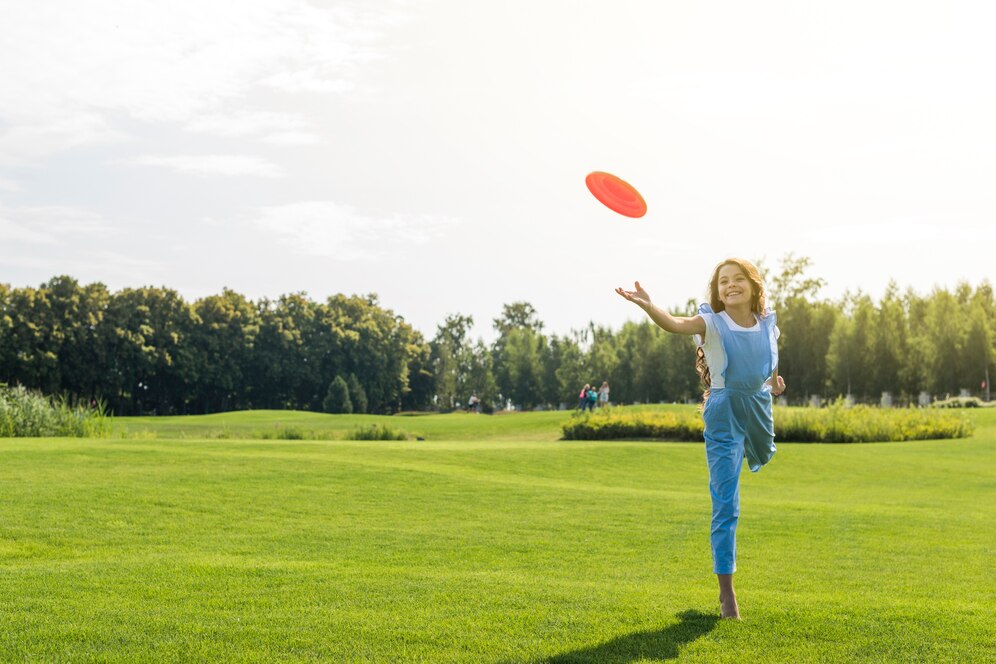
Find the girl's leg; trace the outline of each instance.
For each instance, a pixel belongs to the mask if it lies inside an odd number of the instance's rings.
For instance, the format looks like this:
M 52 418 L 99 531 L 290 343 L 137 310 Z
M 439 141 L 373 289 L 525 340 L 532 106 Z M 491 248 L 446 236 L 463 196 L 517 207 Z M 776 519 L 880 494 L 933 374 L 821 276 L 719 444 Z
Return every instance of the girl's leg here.
M 735 440 L 721 441 L 707 439 L 706 446 L 710 477 L 709 484 L 712 503 L 711 541 L 714 564 L 714 572 L 718 575 L 732 575 L 736 570 L 736 542 L 735 537 L 739 514 L 739 488 L 740 472 L 743 462 L 743 443 Z
M 711 541 L 714 568 L 719 584 L 723 618 L 740 618 L 733 583 L 733 574 L 736 569 L 736 531 L 739 515 L 739 480 L 744 458 L 743 443 L 735 438 L 724 440 L 706 439 L 706 449 L 709 468 L 712 509 Z
M 739 611 L 735 593 L 733 586 L 733 574 L 718 574 L 717 577 L 719 583 L 720 593 L 721 615 L 722 618 L 740 619 Z
M 739 514 L 739 487 L 740 475 L 744 460 L 744 433 L 734 414 L 729 395 L 723 390 L 712 393 L 706 403 L 704 415 L 706 456 L 709 468 L 709 486 L 712 503 L 711 542 L 715 573 L 719 583 L 723 618 L 739 618 L 732 576 L 736 570 L 736 544 L 735 537 Z

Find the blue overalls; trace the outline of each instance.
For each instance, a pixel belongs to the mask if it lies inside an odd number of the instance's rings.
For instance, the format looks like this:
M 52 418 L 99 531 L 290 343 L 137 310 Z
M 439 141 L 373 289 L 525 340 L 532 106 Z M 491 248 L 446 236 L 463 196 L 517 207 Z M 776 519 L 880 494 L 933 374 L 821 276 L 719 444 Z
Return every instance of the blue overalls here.
M 704 410 L 706 453 L 709 469 L 712 505 L 711 542 L 715 574 L 733 574 L 736 569 L 736 552 L 735 533 L 739 515 L 739 479 L 745 455 L 751 471 L 756 472 L 771 459 L 775 451 L 770 386 L 764 384 L 777 364 L 777 344 L 775 340 L 775 315 L 770 311 L 760 322 L 761 332 L 733 331 L 721 316 L 714 316 L 715 328 L 719 331 L 727 360 L 726 367 L 710 367 L 710 372 L 716 372 L 725 378 L 725 387 L 711 388 Z

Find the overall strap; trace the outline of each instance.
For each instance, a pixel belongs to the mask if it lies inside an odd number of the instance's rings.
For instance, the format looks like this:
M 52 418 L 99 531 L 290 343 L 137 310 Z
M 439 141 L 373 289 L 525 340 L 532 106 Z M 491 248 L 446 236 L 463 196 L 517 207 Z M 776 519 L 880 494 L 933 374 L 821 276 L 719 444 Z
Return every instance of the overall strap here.
M 775 334 L 775 330 L 777 322 L 777 315 L 775 311 L 767 309 L 764 316 L 761 318 L 762 330 L 768 337 L 771 349 L 771 354 L 772 372 L 777 367 L 779 358 L 777 340 Z

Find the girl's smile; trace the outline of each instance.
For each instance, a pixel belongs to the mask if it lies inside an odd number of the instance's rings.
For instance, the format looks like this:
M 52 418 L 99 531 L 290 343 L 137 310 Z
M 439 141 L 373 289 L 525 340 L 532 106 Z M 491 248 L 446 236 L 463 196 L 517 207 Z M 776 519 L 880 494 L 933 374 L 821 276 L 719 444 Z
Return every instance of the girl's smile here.
M 720 299 L 725 306 L 750 303 L 753 292 L 752 283 L 737 264 L 727 264 L 722 266 L 719 271 L 718 288 Z

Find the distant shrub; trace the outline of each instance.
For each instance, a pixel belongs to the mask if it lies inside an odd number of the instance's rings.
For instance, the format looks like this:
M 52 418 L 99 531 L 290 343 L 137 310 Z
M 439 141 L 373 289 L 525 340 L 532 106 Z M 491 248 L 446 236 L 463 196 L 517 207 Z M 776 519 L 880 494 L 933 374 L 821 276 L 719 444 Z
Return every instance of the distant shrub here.
M 353 404 L 351 400 L 348 386 L 345 380 L 340 376 L 336 376 L 329 386 L 325 397 L 323 401 L 323 410 L 328 413 L 337 414 L 351 414 L 353 411 Z
M 935 408 L 975 408 L 996 407 L 996 402 L 985 402 L 977 397 L 952 397 L 947 399 L 935 401 L 931 406 Z
M 831 443 L 874 442 L 959 438 L 971 435 L 974 427 L 971 421 L 961 415 L 914 408 L 879 408 L 861 405 L 848 407 L 841 400 L 825 408 L 775 408 L 775 433 L 779 439 L 795 442 L 827 442 Z
M 298 427 L 285 427 L 277 432 L 277 439 L 288 440 L 305 440 L 307 437 L 307 433 L 302 429 Z
M 360 427 L 350 432 L 346 439 L 353 440 L 408 440 L 408 435 L 405 431 L 391 427 L 385 424 L 372 424 L 365 427 Z
M 883 409 L 867 406 L 848 407 L 840 400 L 826 408 L 797 408 L 777 407 L 774 413 L 776 440 L 793 442 L 851 443 L 960 438 L 972 435 L 973 423 L 961 415 L 921 409 Z M 562 426 L 563 438 L 569 440 L 653 439 L 681 441 L 701 441 L 704 427 L 701 415 L 652 412 L 629 412 L 614 409 L 606 412 L 575 416 Z
M 70 405 L 66 399 L 53 399 L 19 386 L 15 387 L 0 386 L 0 437 L 102 437 L 108 435 L 110 428 L 110 422 L 102 403 L 90 408 L 81 404 Z
M 279 426 L 273 429 L 249 431 L 242 434 L 238 437 L 243 438 L 271 440 L 331 440 L 335 438 L 335 432 L 330 430 L 310 430 L 295 426 Z
M 603 409 L 603 411 L 574 416 L 562 426 L 563 438 L 569 440 L 637 439 L 645 438 L 682 441 L 702 441 L 704 425 L 700 415 L 687 413 L 626 412 L 620 409 Z

